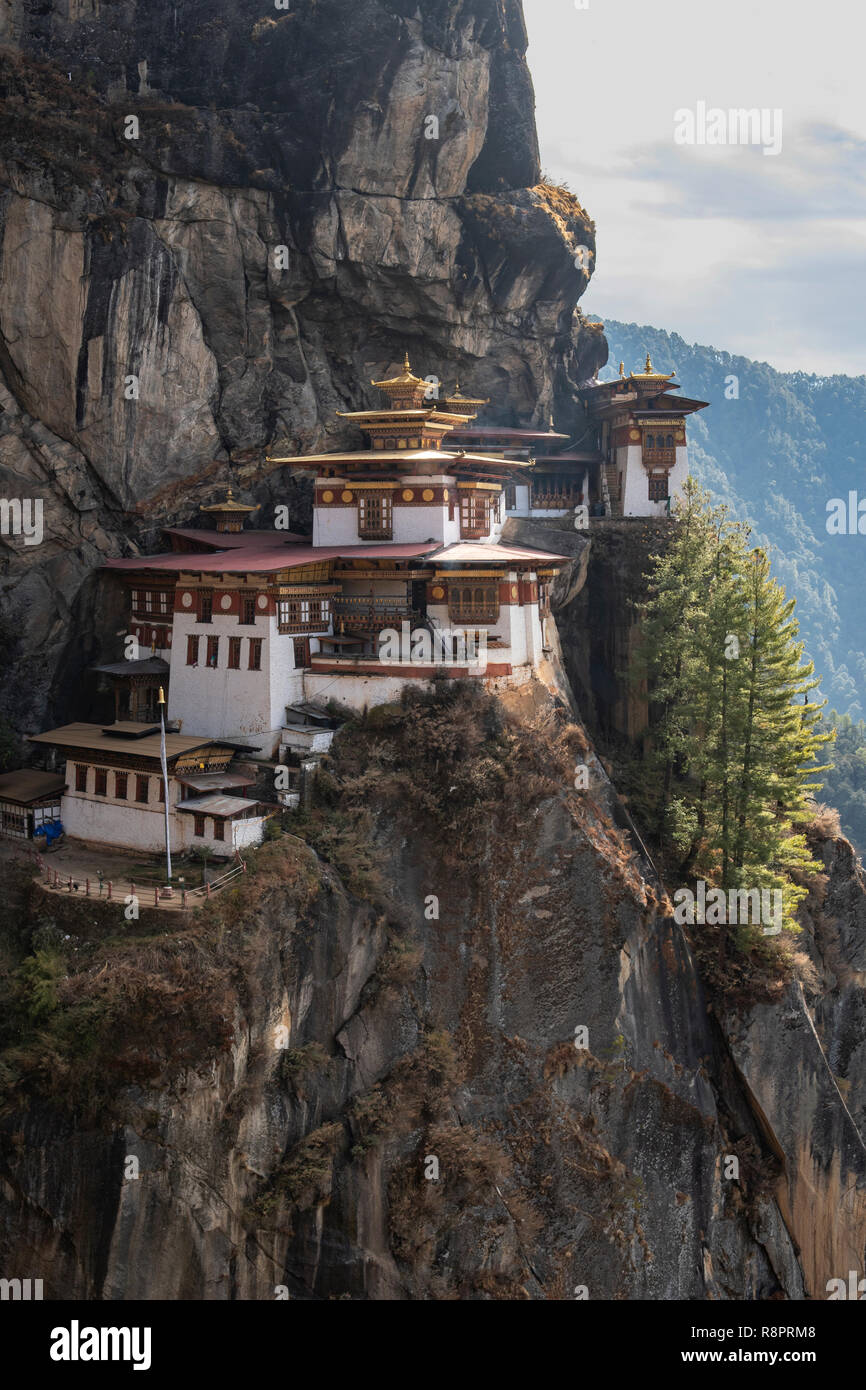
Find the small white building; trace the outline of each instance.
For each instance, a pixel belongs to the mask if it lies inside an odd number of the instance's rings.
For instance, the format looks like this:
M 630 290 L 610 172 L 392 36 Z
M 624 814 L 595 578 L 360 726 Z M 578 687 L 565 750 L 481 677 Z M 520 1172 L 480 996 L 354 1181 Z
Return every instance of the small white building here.
M 619 378 L 608 382 L 594 382 L 581 389 L 589 417 L 598 426 L 602 473 L 600 478 L 601 492 L 607 510 L 614 516 L 667 516 L 676 497 L 680 494 L 689 470 L 685 417 L 707 407 L 707 403 L 678 395 L 679 387 L 671 374 L 655 373 L 648 353 L 644 372 L 626 373 L 621 362 Z
M 53 749 L 64 765 L 65 790 L 60 802 L 60 817 L 67 837 L 110 847 L 159 853 L 166 849 L 165 812 L 165 787 L 160 758 L 160 727 L 126 721 L 105 727 L 77 722 L 30 737 L 32 743 Z M 173 854 L 199 847 L 214 855 L 227 857 L 261 841 L 269 810 L 256 801 L 239 795 L 252 783 L 250 775 L 231 770 L 237 747 L 208 737 L 166 733 L 170 846 Z

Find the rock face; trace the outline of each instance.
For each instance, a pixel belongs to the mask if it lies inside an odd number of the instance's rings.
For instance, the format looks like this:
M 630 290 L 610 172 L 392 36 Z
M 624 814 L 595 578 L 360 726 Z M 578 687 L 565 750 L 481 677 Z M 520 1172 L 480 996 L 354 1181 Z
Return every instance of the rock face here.
M 595 249 L 594 226 L 573 196 L 541 183 L 522 11 L 517 0 L 436 0 L 421 7 L 398 0 L 306 0 L 264 19 L 257 0 L 219 0 L 207 6 L 164 0 L 31 4 L 13 0 L 0 11 L 0 81 L 5 99 L 0 169 L 0 492 L 44 499 L 46 542 L 38 547 L 4 536 L 3 596 L 8 628 L 22 634 L 1 653 L 26 694 L 9 713 L 24 730 L 68 714 L 92 649 L 119 652 L 111 618 L 86 583 L 96 557 L 158 548 L 160 524 L 186 521 L 226 481 L 257 502 L 289 501 L 296 530 L 308 522 L 308 502 L 284 471 L 269 477 L 263 458 L 274 441 L 299 452 L 334 447 L 348 435 L 334 413 L 375 395 L 367 383 L 409 349 L 416 370 L 491 398 L 501 423 L 545 421 L 554 407 L 566 428 L 575 411 L 573 387 L 607 357 L 602 333 L 584 324 L 575 307 L 589 277 L 576 248 Z
M 466 750 L 465 785 L 479 795 L 470 863 L 462 853 L 465 806 L 416 815 L 456 774 L 447 764 L 442 788 L 420 780 L 412 749 L 436 759 L 442 705 L 423 715 L 406 743 L 387 721 L 337 740 L 333 765 L 345 814 L 363 805 L 370 842 L 342 823 L 328 842 L 339 872 L 298 839 L 262 850 L 252 882 L 178 931 L 145 914 L 137 941 L 119 949 L 110 909 L 43 895 L 32 901 L 23 927 L 72 936 L 71 988 L 121 988 L 135 1006 L 113 1003 L 108 1076 L 96 1068 L 97 1104 L 74 1069 L 45 1096 L 45 1074 L 26 1105 L 10 1102 L 0 1123 L 0 1255 L 7 1277 L 43 1277 L 48 1297 L 98 1298 L 293 1299 L 568 1299 L 741 1299 L 826 1297 L 827 1281 L 861 1269 L 866 1212 L 866 1170 L 855 1020 L 864 1008 L 863 946 L 866 888 L 843 840 L 822 841 L 829 876 L 807 908 L 802 972 L 774 1002 L 710 1011 L 689 939 L 674 922 L 651 869 L 614 824 L 616 795 L 580 730 L 570 732 L 592 771 L 589 792 L 571 790 L 552 696 L 536 686 L 507 697 L 506 728 L 521 735 L 533 761 L 502 773 L 502 717 L 491 704 L 445 707 Z M 152 992 L 161 958 L 183 961 L 183 990 L 164 990 L 143 1051 L 140 1022 L 152 994 L 124 983 L 136 958 L 146 962 Z M 386 897 L 365 874 L 370 851 L 387 870 Z

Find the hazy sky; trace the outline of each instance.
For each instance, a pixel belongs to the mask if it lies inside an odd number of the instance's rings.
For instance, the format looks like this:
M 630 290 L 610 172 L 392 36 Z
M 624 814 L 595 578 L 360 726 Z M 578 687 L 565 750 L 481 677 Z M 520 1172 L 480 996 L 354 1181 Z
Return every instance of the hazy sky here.
M 598 261 L 582 306 L 586 312 L 677 331 L 688 340 L 737 352 L 785 370 L 862 374 L 866 369 L 866 11 L 860 0 L 725 0 L 724 4 L 701 0 L 591 0 L 580 10 L 574 0 L 524 0 L 543 166 L 552 177 L 566 180 L 597 224 Z M 782 110 L 781 152 L 765 156 L 760 145 L 678 144 L 674 138 L 676 111 L 697 111 L 700 101 L 708 108 Z

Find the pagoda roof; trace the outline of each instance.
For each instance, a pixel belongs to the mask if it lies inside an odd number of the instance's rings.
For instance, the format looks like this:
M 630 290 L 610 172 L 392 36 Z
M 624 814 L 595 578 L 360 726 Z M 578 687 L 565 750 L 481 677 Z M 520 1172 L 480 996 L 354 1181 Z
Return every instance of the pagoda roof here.
M 207 513 L 249 513 L 259 509 L 258 505 L 245 505 L 234 500 L 232 488 L 228 486 L 226 498 L 221 502 L 205 506 L 200 506 L 199 511 Z
M 489 404 L 489 398 L 472 398 L 464 396 L 460 391 L 459 381 L 456 381 L 453 394 L 443 398 L 446 404 L 457 403 L 461 405 L 482 407 Z
M 376 463 L 402 461 L 445 464 L 447 467 L 432 471 L 445 472 L 455 461 L 502 466 L 504 462 L 501 457 L 476 454 L 454 449 L 444 450 L 433 449 L 405 450 L 370 449 L 363 450 L 283 457 L 267 457 L 267 463 L 293 465 L 300 468 L 321 464 L 335 465 L 344 462 L 365 462 Z M 509 466 L 522 467 L 528 465 L 516 460 L 508 462 Z
M 424 385 L 426 390 L 429 384 L 412 373 L 408 353 L 405 353 L 403 371 L 393 377 L 378 381 L 371 379 L 371 384 L 377 388 L 384 389 L 394 386 L 400 387 Z
M 390 408 L 380 408 L 348 412 L 336 411 L 336 415 L 341 418 L 359 421 L 365 419 L 383 423 L 398 424 L 402 422 L 424 421 L 441 426 L 444 431 L 452 421 L 465 422 L 467 416 L 457 413 L 451 413 L 437 410 L 432 407 Z

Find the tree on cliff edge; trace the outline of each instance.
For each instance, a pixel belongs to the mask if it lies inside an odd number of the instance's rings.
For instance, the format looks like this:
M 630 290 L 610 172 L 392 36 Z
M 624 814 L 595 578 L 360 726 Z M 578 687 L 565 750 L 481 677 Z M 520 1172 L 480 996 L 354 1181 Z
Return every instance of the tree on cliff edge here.
M 642 643 L 638 677 L 648 679 L 651 714 L 646 743 L 644 794 L 671 872 L 685 879 L 702 878 L 725 889 L 782 889 L 785 927 L 796 927 L 796 910 L 806 891 L 790 875 L 815 870 L 803 833 L 814 791 L 817 753 L 828 737 L 818 729 L 822 705 L 809 699 L 819 683 L 798 639 L 795 604 L 773 578 L 766 553 L 748 546 L 748 529 L 729 520 L 725 507 L 712 507 L 707 494 L 690 478 L 676 512 L 676 535 L 666 554 L 655 558 L 647 600 L 642 606 Z M 739 932 L 741 945 L 753 940 L 753 934 Z M 720 951 L 724 953 L 728 933 L 720 933 Z

